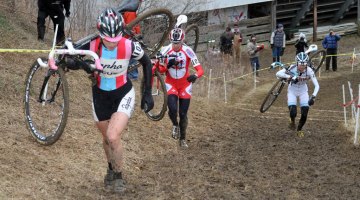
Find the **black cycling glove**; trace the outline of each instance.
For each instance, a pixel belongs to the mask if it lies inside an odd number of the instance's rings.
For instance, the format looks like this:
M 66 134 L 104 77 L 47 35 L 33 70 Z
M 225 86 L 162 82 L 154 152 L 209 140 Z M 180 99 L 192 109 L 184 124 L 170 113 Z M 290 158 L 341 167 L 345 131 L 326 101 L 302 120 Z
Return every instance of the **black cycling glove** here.
M 154 103 L 153 98 L 151 93 L 151 89 L 149 90 L 145 90 L 143 93 L 141 101 L 141 109 L 146 113 L 153 109 L 154 105 Z
M 168 67 L 168 69 L 174 66 L 175 64 L 176 66 L 176 60 L 174 59 L 168 59 L 167 69 Z
M 311 97 L 308 102 L 309 106 L 315 105 L 314 104 L 315 100 L 315 96 L 311 96 Z
M 191 76 L 187 77 L 187 81 L 193 83 L 195 82 L 198 77 L 197 76 L 193 74 L 194 75 L 189 75 Z

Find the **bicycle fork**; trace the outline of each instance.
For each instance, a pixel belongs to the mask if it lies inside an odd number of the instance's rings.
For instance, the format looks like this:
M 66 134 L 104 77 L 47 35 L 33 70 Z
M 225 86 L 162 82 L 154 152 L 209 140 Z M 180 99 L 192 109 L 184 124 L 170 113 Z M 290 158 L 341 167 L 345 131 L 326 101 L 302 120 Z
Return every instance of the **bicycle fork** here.
M 48 102 L 50 103 L 55 101 L 55 96 L 57 92 L 60 87 L 61 82 L 60 78 L 58 78 L 55 90 L 51 93 L 51 97 L 48 101 L 47 97 L 48 87 L 48 82 L 51 76 L 55 74 L 55 71 L 53 70 L 48 70 L 43 82 L 40 92 L 38 102 L 42 103 L 42 105 L 45 105 L 46 102 Z

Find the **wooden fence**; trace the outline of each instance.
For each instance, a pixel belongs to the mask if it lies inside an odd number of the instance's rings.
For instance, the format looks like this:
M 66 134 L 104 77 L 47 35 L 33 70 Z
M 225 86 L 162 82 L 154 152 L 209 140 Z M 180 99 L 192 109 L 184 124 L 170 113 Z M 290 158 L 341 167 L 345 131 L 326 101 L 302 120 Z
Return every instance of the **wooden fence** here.
M 257 38 L 257 41 L 261 42 L 270 40 L 271 30 L 272 32 L 271 25 L 271 19 L 270 15 L 265 17 L 261 17 L 252 19 L 244 19 L 237 23 L 241 32 L 243 39 L 242 44 L 246 44 L 248 39 L 251 34 L 255 34 Z M 200 31 L 200 35 L 199 46 L 197 51 L 200 52 L 206 51 L 210 47 L 219 45 L 219 39 L 221 34 L 225 31 L 226 25 L 224 23 L 219 25 L 203 26 L 199 26 Z M 227 24 L 227 26 L 233 27 L 234 23 Z M 192 41 L 192 38 L 189 38 L 189 41 Z

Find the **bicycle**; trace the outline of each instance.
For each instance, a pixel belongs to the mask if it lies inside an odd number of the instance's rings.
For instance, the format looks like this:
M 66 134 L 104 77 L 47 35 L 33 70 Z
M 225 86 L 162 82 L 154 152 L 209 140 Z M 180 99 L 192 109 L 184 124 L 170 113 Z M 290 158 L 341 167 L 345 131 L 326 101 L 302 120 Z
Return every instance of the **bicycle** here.
M 188 26 L 185 31 L 186 35 L 185 43 L 192 48 L 195 53 L 196 51 L 198 46 L 199 40 L 199 33 L 200 31 L 198 26 L 196 25 L 198 24 L 192 24 Z
M 263 102 L 260 108 L 260 112 L 263 113 L 267 111 L 273 104 L 277 98 L 280 94 L 286 83 L 290 82 L 289 81 L 285 79 L 280 79 L 275 82 L 275 83 L 271 88 L 263 101 Z M 304 53 L 309 54 L 315 52 L 314 54 L 313 54 L 309 57 L 310 65 L 314 72 L 315 73 L 321 68 L 322 64 L 323 63 L 326 56 L 326 54 L 325 50 L 322 50 L 318 51 L 317 45 L 310 45 L 308 50 Z M 271 64 L 271 68 L 281 67 L 284 68 L 288 69 L 288 67 L 284 64 L 279 62 L 275 62 Z M 313 60 L 318 60 L 320 61 L 316 62 Z M 296 75 L 293 76 L 296 78 Z
M 55 49 L 49 53 L 49 63 L 43 62 L 47 58 L 40 58 L 36 60 L 30 68 L 26 76 L 25 83 L 24 105 L 25 121 L 28 128 L 32 136 L 41 144 L 46 145 L 50 145 L 56 142 L 62 134 L 66 126 L 69 110 L 69 89 L 65 74 L 66 71 L 72 70 L 69 66 L 69 60 L 78 63 L 84 63 L 77 68 L 87 70 L 94 68 L 93 65 L 98 66 L 94 69 L 100 70 L 99 62 L 94 54 L 82 49 L 87 49 L 91 41 L 99 37 L 97 33 L 88 36 L 72 44 L 72 41 L 66 41 L 64 46 L 59 49 Z M 145 12 L 140 15 L 125 27 L 124 32 L 133 40 L 139 42 L 145 51 L 151 56 L 155 55 L 158 50 L 166 39 L 170 30 L 173 26 L 174 21 L 172 13 L 168 10 L 159 8 Z M 147 34 L 148 32 L 144 31 L 142 36 L 134 34 L 131 29 L 139 23 L 143 27 L 149 27 L 150 33 L 158 28 L 159 34 Z M 89 55 L 95 59 L 95 63 L 91 60 L 87 59 L 84 55 Z M 154 19 L 158 22 L 156 27 L 151 23 Z

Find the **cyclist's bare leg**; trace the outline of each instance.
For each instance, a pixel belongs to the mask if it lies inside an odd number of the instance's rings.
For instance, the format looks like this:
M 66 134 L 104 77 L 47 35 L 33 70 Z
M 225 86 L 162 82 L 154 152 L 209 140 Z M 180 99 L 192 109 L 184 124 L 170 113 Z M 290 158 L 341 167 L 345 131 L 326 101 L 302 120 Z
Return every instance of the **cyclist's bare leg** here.
M 106 141 L 106 131 L 108 127 L 109 123 L 109 120 L 107 120 L 105 121 L 97 122 L 96 124 L 98 129 L 99 129 L 103 137 L 103 146 L 105 153 L 108 163 L 110 163 L 110 158 L 109 154 L 110 152 L 108 143 Z
M 98 129 L 102 130 L 106 129 L 106 131 L 101 131 L 105 142 L 104 147 L 105 152 L 107 155 L 112 166 L 114 171 L 117 172 L 121 172 L 123 163 L 123 147 L 121 141 L 122 132 L 123 132 L 127 125 L 129 118 L 125 113 L 117 112 L 112 115 L 112 116 L 109 122 L 102 121 L 97 123 Z

